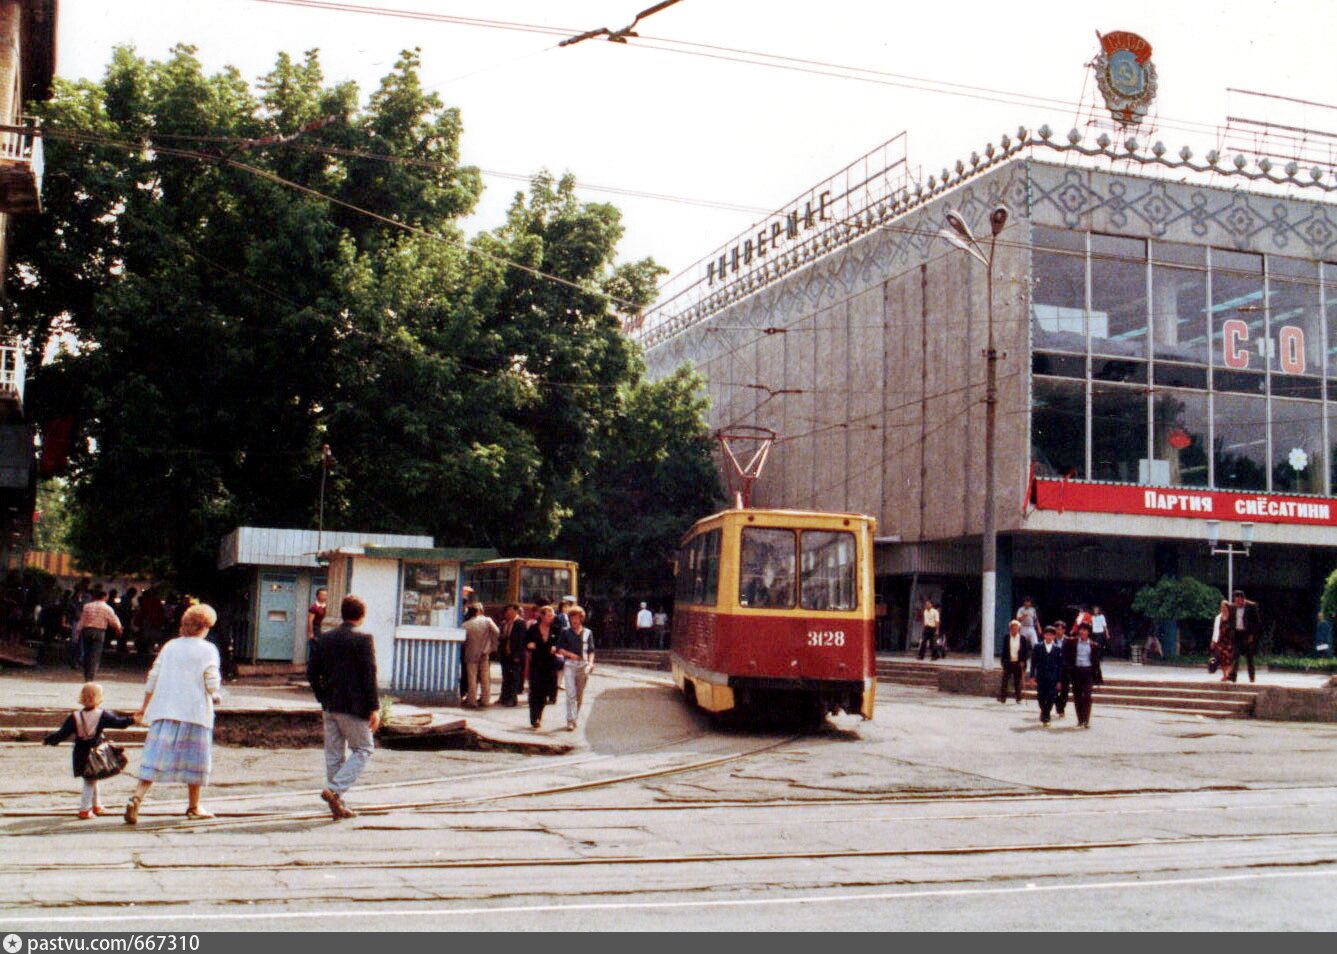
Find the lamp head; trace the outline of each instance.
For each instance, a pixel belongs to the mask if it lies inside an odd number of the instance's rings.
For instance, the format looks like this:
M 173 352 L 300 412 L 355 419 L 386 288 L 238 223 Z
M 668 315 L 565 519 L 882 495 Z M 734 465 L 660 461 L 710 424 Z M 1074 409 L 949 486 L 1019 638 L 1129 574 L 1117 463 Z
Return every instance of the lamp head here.
M 1216 520 L 1207 520 L 1206 525 L 1207 538 L 1209 545 L 1215 548 L 1220 540 L 1220 521 Z
M 1254 535 L 1255 525 L 1250 522 L 1241 523 L 1241 539 L 1246 548 L 1251 546 L 1254 540 Z
M 1008 211 L 1005 207 L 1001 206 L 992 211 L 990 216 L 990 220 L 992 235 L 996 237 L 1002 231 L 1006 224 L 1008 217 Z
M 946 221 L 951 229 L 966 242 L 973 244 L 975 241 L 974 236 L 960 213 L 952 209 L 948 209 L 945 214 Z

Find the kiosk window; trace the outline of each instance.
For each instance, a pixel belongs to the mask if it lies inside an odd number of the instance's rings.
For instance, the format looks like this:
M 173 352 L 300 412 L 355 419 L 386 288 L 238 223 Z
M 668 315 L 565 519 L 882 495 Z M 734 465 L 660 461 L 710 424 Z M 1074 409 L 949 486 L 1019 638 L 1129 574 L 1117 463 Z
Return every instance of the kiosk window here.
M 451 568 L 435 563 L 421 563 L 405 562 L 403 566 L 403 581 L 399 624 L 406 626 L 453 626 L 457 623 L 456 604 L 456 582 Z

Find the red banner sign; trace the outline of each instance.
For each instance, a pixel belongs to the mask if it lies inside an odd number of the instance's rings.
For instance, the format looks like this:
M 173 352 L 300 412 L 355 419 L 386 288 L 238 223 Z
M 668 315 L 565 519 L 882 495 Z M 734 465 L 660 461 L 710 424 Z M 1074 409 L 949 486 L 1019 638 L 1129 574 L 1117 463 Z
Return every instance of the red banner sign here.
M 1232 521 L 1337 526 L 1337 500 L 1332 499 L 1182 488 L 1161 488 L 1053 479 L 1036 479 L 1035 484 L 1035 505 L 1038 509 L 1225 520 Z

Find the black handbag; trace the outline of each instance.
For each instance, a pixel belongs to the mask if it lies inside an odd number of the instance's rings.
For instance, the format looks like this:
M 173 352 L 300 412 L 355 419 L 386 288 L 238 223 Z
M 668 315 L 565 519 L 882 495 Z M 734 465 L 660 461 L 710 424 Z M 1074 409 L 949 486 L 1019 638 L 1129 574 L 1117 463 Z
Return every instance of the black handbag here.
M 112 777 L 124 770 L 128 763 L 124 748 L 103 740 L 89 751 L 86 757 L 82 777 L 89 781 L 97 781 Z M 88 713 L 75 713 L 76 734 L 86 739 L 96 737 L 96 726 L 89 732 L 86 718 L 80 719 Z
M 124 770 L 128 763 L 124 748 L 104 740 L 92 749 L 87 756 L 82 776 L 85 780 L 96 781 L 105 779 L 115 776 Z

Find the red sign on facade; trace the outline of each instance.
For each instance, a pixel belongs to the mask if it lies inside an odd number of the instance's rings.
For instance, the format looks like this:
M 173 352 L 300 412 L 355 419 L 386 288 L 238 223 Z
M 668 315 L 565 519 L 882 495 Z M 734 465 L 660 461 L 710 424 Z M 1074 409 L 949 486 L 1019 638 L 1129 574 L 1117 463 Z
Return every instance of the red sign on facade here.
M 1273 523 L 1337 526 L 1337 502 L 1330 498 L 1299 497 L 1273 494 L 1256 494 L 1188 488 L 1161 488 L 1053 479 L 1036 479 L 1035 484 L 1035 505 L 1038 509 Z

